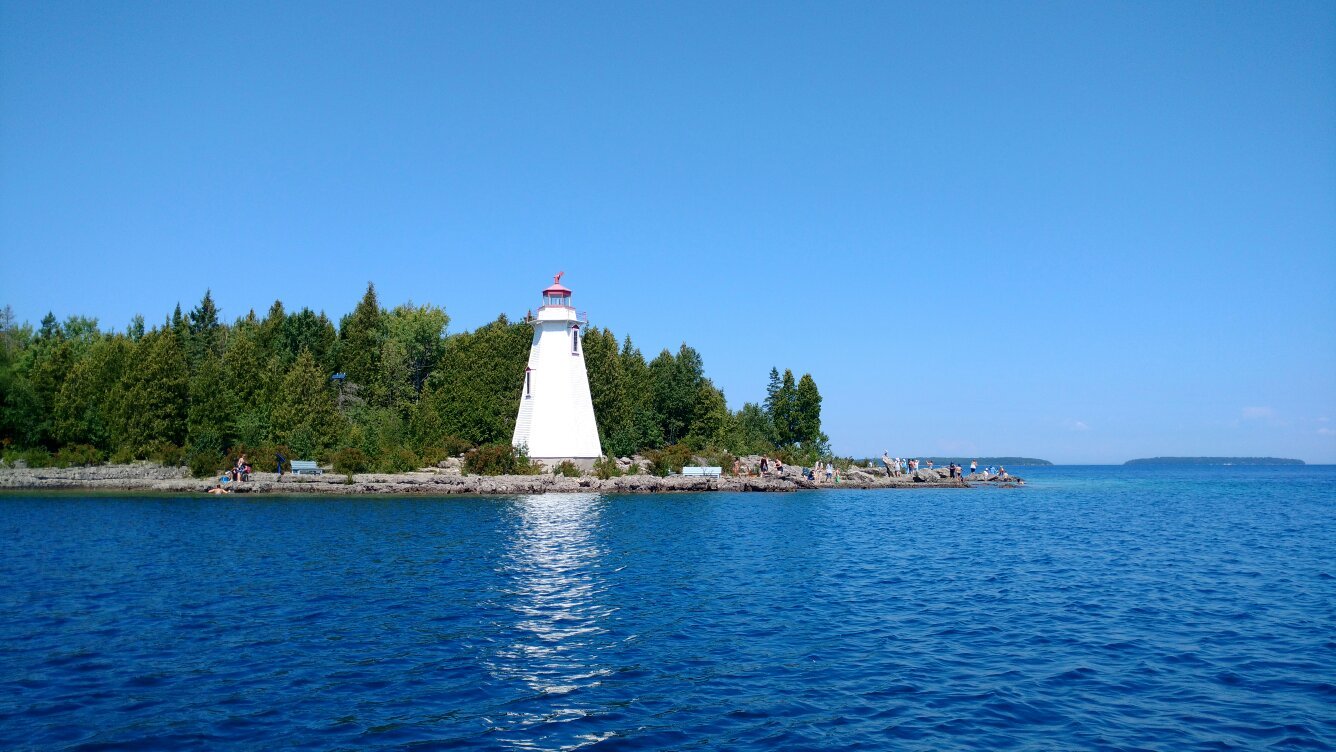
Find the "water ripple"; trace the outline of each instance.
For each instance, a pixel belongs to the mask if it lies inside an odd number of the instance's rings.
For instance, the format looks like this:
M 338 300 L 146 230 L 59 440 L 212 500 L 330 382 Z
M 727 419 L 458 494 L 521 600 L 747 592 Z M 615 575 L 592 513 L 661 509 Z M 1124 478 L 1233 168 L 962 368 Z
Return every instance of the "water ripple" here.
M 152 499 L 2 496 L 0 506 L 8 543 L 0 557 L 0 748 L 13 749 L 811 749 L 1331 749 L 1336 734 L 1336 584 L 1336 468 L 1130 471 L 1122 468 L 1051 468 L 1020 490 L 641 496 L 558 495 L 507 499 Z

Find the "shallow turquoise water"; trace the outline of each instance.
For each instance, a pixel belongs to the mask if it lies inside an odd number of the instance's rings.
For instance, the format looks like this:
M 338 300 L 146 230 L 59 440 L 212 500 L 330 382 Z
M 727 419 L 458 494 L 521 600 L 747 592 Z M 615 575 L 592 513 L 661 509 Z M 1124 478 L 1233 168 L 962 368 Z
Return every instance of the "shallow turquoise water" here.
M 1056 468 L 1025 468 L 1026 488 L 600 497 L 303 499 L 0 497 L 0 749 L 459 748 L 496 749 L 1330 749 L 1336 732 L 1336 468 Z

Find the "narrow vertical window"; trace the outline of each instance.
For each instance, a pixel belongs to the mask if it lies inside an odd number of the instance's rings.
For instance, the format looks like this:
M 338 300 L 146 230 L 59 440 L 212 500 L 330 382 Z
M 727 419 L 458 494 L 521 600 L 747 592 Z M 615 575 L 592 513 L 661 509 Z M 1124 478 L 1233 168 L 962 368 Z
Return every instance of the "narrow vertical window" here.
M 578 355 L 579 335 L 579 329 L 578 325 L 573 326 L 571 331 L 572 335 L 572 355 Z
M 531 375 L 532 369 L 526 366 L 525 375 L 525 398 L 531 398 Z

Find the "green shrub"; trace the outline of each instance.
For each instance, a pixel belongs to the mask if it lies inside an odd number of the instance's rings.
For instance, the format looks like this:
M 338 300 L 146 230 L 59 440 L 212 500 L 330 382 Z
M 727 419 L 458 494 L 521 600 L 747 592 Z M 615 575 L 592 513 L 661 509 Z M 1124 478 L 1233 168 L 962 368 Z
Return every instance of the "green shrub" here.
M 584 473 L 574 463 L 569 460 L 563 460 L 553 470 L 553 475 L 560 475 L 566 477 L 581 477 Z
M 180 466 L 185 464 L 185 449 L 168 441 L 160 441 L 153 445 L 149 453 L 149 458 L 166 467 Z
M 17 461 L 22 461 L 28 468 L 43 468 L 52 466 L 53 458 L 45 448 L 37 447 L 23 450 L 13 449 L 7 450 L 4 454 L 5 462 L 11 466 Z
M 226 467 L 222 454 L 208 451 L 199 451 L 190 453 L 187 459 L 187 465 L 192 476 L 196 478 L 214 478 L 219 476 Z
M 593 471 L 596 477 L 603 480 L 620 476 L 621 472 L 616 459 L 609 457 L 602 457 L 594 462 Z
M 110 463 L 115 464 L 129 464 L 135 461 L 137 458 L 134 451 L 129 447 L 123 446 L 116 449 L 110 456 Z
M 420 467 L 419 458 L 409 449 L 405 447 L 400 447 L 386 452 L 379 458 L 378 468 L 381 472 L 392 473 L 412 472 Z
M 450 457 L 461 456 L 473 448 L 473 444 L 461 438 L 454 436 L 448 436 L 440 441 L 440 448 Z
M 72 466 L 83 467 L 101 464 L 103 460 L 103 453 L 95 447 L 87 444 L 77 444 L 64 447 L 57 452 L 54 459 L 55 466 L 64 468 Z
M 479 446 L 465 454 L 464 467 L 467 473 L 478 475 L 496 475 L 535 474 L 540 469 L 529 460 L 526 453 L 508 444 L 498 444 Z
M 716 466 L 721 468 L 724 474 L 732 474 L 733 470 L 733 464 L 737 458 L 730 452 L 726 450 L 710 450 L 703 453 L 700 458 L 706 466 Z
M 646 455 L 651 462 L 650 473 L 663 477 L 675 472 L 680 473 L 684 465 L 688 464 L 692 458 L 692 450 L 684 444 L 679 443 L 657 450 L 649 450 Z
M 332 465 L 335 472 L 345 474 L 350 476 L 355 473 L 365 472 L 370 466 L 369 460 L 361 449 L 353 447 L 347 447 L 334 452 L 332 459 Z

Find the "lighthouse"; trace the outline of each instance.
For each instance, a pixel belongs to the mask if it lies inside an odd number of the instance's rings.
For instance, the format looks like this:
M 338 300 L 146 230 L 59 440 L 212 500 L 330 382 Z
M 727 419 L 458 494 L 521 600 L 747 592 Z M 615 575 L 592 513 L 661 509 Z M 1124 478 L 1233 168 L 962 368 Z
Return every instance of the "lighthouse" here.
M 556 275 L 551 286 L 542 291 L 542 304 L 535 315 L 527 319 L 534 329 L 529 359 L 525 370 L 520 403 L 512 445 L 526 447 L 529 457 L 550 464 L 565 459 L 591 462 L 602 454 L 593 408 L 581 339 L 582 329 L 588 322 L 571 305 L 572 291 L 559 282 L 564 272 Z

